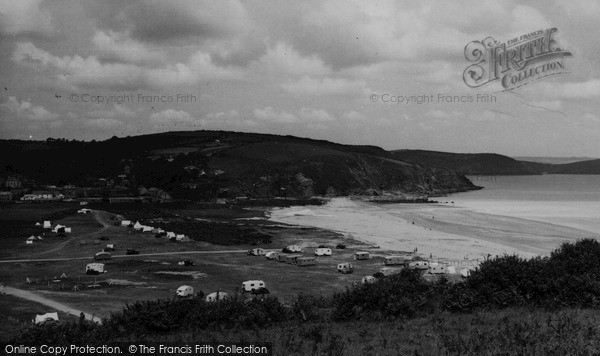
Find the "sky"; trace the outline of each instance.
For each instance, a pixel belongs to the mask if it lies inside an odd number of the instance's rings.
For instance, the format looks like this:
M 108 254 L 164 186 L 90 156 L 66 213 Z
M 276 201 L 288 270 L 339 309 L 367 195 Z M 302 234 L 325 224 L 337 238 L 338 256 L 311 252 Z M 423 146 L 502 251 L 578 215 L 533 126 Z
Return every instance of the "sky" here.
M 227 130 L 301 136 L 349 144 L 377 145 L 386 149 L 423 149 L 464 153 L 492 152 L 514 156 L 600 157 L 600 42 L 596 37 L 600 30 L 600 2 L 594 0 L 518 1 L 461 0 L 455 1 L 298 1 L 104 0 L 0 0 L 0 138 L 44 140 L 48 137 L 87 140 L 181 130 Z M 504 90 L 498 81 L 475 88 L 466 85 L 462 74 L 471 63 L 465 57 L 465 45 L 491 37 L 501 44 L 525 34 L 556 27 L 555 42 L 573 55 L 564 58 L 564 73 L 543 78 L 511 90 Z

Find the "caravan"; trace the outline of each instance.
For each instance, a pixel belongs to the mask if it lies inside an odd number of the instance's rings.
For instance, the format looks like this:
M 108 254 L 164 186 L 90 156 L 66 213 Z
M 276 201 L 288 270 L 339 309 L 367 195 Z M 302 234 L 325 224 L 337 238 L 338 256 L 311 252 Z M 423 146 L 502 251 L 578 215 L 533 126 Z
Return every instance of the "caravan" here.
M 193 287 L 185 285 L 182 285 L 184 286 L 180 286 L 176 291 L 176 294 L 177 296 L 182 298 L 191 297 L 194 295 L 194 291 Z
M 355 260 L 369 260 L 370 258 L 370 256 L 369 252 L 361 251 L 356 251 L 354 255 Z
M 346 274 L 353 273 L 353 265 L 350 263 L 346 262 L 344 263 L 339 263 L 337 266 L 337 271 L 343 274 Z
M 331 256 L 332 254 L 332 252 L 330 248 L 317 248 L 314 254 L 317 256 Z
M 387 265 L 404 265 L 409 263 L 412 259 L 411 257 L 407 256 L 386 256 L 384 260 L 384 264 Z
M 104 273 L 108 272 L 105 270 L 105 265 L 101 263 L 90 263 L 86 265 L 86 274 L 87 274 L 95 275 Z
M 255 294 L 267 294 L 269 293 L 267 289 L 264 281 L 260 280 L 250 280 L 242 282 L 242 290 L 245 292 L 249 292 Z
M 296 264 L 300 266 L 311 266 L 316 265 L 316 261 L 317 262 L 315 257 L 298 257 L 296 260 Z

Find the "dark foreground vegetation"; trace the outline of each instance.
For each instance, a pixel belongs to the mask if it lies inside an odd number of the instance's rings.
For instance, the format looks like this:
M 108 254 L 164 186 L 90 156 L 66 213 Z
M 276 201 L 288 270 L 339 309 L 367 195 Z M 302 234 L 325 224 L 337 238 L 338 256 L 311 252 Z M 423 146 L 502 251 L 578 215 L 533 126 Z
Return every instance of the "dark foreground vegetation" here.
M 597 322 L 600 303 L 600 243 L 594 239 L 585 239 L 574 243 L 566 243 L 546 258 L 523 259 L 515 256 L 505 256 L 486 261 L 463 282 L 450 283 L 443 278 L 434 283 L 426 282 L 415 271 L 405 270 L 401 274 L 381 279 L 374 283 L 354 286 L 330 297 L 301 295 L 292 303 L 284 303 L 273 296 L 250 300 L 240 294 L 213 304 L 199 298 L 182 300 L 157 300 L 127 305 L 122 312 L 114 314 L 98 325 L 84 321 L 65 323 L 55 326 L 35 326 L 23 331 L 8 342 L 17 343 L 87 344 L 112 342 L 195 341 L 273 341 L 275 354 L 438 354 L 442 353 L 503 354 L 597 354 L 600 350 L 600 326 Z

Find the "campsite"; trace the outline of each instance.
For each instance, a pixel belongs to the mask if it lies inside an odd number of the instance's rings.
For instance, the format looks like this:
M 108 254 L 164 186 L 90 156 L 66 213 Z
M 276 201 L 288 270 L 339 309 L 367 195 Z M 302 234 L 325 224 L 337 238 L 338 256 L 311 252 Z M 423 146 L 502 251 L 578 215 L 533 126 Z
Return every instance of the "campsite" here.
M 219 216 L 219 209 L 210 209 L 210 216 L 197 217 L 202 210 L 195 207 L 188 216 L 185 208 L 179 207 L 175 211 L 162 206 L 149 206 L 142 204 L 115 204 L 112 212 L 108 204 L 99 205 L 103 211 L 90 204 L 90 212 L 85 214 L 77 213 L 77 204 L 61 203 L 44 216 L 37 206 L 18 205 L 2 207 L 4 217 L 19 217 L 15 225 L 22 226 L 21 232 L 1 239 L 0 273 L 3 283 L 19 289 L 30 291 L 100 318 L 122 309 L 125 304 L 137 301 L 173 298 L 180 286 L 187 285 L 198 291 L 219 291 L 230 294 L 240 292 L 243 280 L 262 280 L 267 284 L 269 293 L 284 301 L 292 300 L 301 294 L 332 295 L 377 273 L 384 264 L 384 256 L 392 254 L 348 238 L 334 232 L 315 228 L 274 223 L 264 218 L 265 208 L 240 209 L 240 215 L 232 214 L 231 209 L 222 209 L 223 214 Z M 32 302 L 32 307 L 22 308 L 12 322 L 27 323 L 35 313 L 50 312 L 51 309 Z M 42 219 L 51 221 L 52 227 L 59 224 L 73 228 L 71 234 L 57 234 L 34 224 Z M 189 236 L 188 243 L 169 238 L 158 231 L 166 231 Z M 353 273 L 337 273 L 338 264 L 352 262 Z M 24 244 L 25 237 L 38 234 L 45 236 L 31 245 Z M 355 252 L 369 251 L 370 259 L 355 260 Z M 270 252 L 276 253 L 279 259 L 270 259 L 263 255 Z M 135 224 L 153 227 L 144 232 L 144 228 L 133 228 Z M 222 244 L 216 243 L 220 231 Z

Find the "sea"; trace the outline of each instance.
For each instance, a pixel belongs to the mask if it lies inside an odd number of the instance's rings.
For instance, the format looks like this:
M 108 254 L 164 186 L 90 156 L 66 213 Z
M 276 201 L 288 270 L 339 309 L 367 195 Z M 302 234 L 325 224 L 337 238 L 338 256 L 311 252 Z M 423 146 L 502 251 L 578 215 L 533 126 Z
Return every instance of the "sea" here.
M 481 190 L 454 194 L 436 199 L 442 201 L 452 201 L 454 206 L 461 207 L 477 212 L 528 219 L 590 231 L 595 236 L 600 236 L 600 175 L 565 175 L 550 174 L 546 175 L 514 176 L 468 176 L 475 185 L 485 187 Z

